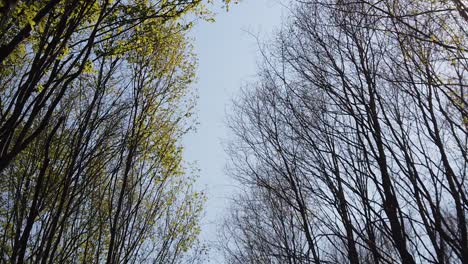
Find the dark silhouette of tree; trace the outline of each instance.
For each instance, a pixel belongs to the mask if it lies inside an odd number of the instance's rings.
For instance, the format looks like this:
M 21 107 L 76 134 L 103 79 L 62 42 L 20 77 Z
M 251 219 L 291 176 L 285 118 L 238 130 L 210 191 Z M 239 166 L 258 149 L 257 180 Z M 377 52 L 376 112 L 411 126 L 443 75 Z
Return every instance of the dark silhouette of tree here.
M 249 190 L 234 202 L 236 208 L 225 225 L 224 251 L 228 263 L 468 263 L 466 183 L 468 138 L 467 133 L 467 31 L 466 8 L 458 1 L 329 1 L 311 0 L 298 2 L 291 13 L 291 17 L 268 50 L 263 50 L 265 60 L 257 81 L 246 89 L 236 104 L 230 123 L 235 136 L 229 149 L 232 159 L 231 173 Z M 287 224 L 276 224 L 278 218 Z

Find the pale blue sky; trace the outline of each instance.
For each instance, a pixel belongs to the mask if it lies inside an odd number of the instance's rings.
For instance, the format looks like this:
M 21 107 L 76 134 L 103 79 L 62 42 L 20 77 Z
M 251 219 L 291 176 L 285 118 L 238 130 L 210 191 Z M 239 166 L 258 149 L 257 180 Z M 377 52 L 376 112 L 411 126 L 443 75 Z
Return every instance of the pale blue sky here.
M 241 86 L 253 78 L 256 72 L 259 55 L 256 40 L 249 33 L 257 35 L 264 40 L 268 39 L 281 22 L 282 8 L 277 0 L 243 0 L 238 4 L 232 6 L 228 12 L 218 9 L 215 23 L 198 22 L 191 35 L 194 39 L 194 48 L 199 60 L 198 71 L 198 81 L 196 85 L 199 97 L 198 106 L 196 111 L 199 123 L 196 133 L 189 134 L 184 140 L 185 158 L 187 162 L 195 162 L 200 170 L 200 177 L 197 185 L 207 191 L 208 199 L 206 206 L 206 216 L 202 224 L 202 238 L 209 240 L 216 239 L 217 226 L 222 219 L 223 211 L 227 207 L 229 195 L 234 191 L 233 182 L 226 174 L 225 168 L 227 157 L 222 144 L 228 137 L 228 130 L 225 124 L 232 98 L 238 93 Z M 213 259 L 210 263 L 218 263 L 219 260 Z

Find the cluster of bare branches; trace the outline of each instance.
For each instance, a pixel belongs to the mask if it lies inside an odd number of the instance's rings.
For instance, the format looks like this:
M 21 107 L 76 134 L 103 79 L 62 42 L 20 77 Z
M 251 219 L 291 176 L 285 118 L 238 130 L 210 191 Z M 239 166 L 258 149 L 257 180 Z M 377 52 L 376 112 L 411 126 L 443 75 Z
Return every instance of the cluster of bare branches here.
M 273 44 L 263 51 L 265 60 L 256 82 L 246 89 L 236 104 L 230 123 L 235 136 L 228 150 L 232 158 L 230 171 L 246 189 L 235 198 L 231 213 L 224 224 L 222 249 L 228 263 L 468 263 L 467 203 L 468 97 L 467 93 L 468 47 L 468 10 L 465 1 L 393 0 L 364 1 L 306 0 L 295 4 L 290 19 L 278 34 Z

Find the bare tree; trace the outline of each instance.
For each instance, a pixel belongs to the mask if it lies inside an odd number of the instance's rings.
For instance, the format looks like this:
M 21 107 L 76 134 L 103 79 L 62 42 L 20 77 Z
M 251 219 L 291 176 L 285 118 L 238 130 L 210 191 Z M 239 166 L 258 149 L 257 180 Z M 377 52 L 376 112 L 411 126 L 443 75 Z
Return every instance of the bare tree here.
M 230 123 L 236 137 L 230 148 L 233 175 L 250 189 L 249 197 L 255 197 L 259 193 L 268 192 L 287 206 L 281 214 L 292 216 L 299 225 L 282 230 L 291 235 L 298 231 L 307 241 L 307 247 L 298 255 L 311 256 L 305 259 L 295 258 L 297 263 L 461 263 L 468 262 L 466 210 L 467 137 L 466 108 L 467 35 L 463 9 L 452 2 L 406 1 L 305 1 L 297 4 L 287 25 L 282 29 L 270 50 L 264 52 L 265 62 L 258 79 L 242 96 Z M 233 246 L 248 247 L 240 230 L 265 234 L 261 224 L 251 225 L 249 221 L 238 221 L 235 229 L 228 229 L 234 241 L 225 245 L 228 258 L 233 260 Z M 268 248 L 266 255 L 287 255 L 286 248 Z M 254 215 L 262 206 L 247 206 L 241 200 L 237 205 Z M 278 210 L 269 202 L 261 202 L 269 211 Z M 276 233 L 269 232 L 273 241 L 283 241 Z M 262 260 L 256 262 L 247 258 L 247 263 L 270 263 Z M 273 218 L 265 215 L 264 223 Z M 263 244 L 261 238 L 253 242 Z

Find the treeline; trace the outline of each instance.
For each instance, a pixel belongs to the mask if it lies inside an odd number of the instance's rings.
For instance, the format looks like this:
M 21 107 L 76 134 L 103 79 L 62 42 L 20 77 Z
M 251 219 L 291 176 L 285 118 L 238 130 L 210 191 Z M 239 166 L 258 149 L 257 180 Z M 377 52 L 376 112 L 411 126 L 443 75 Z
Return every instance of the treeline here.
M 200 229 L 198 222 L 201 213 L 204 196 L 192 188 L 193 179 L 186 174 L 182 159 L 181 136 L 193 127 L 190 117 L 194 103 L 190 85 L 194 78 L 195 60 L 185 34 L 191 25 L 190 21 L 196 18 L 208 19 L 206 6 L 199 0 L 157 0 L 153 1 L 99 0 L 49 0 L 39 1 L 1 0 L 0 5 L 0 263 L 193 263 L 203 257 L 204 247 L 198 240 Z
M 292 4 L 290 16 L 272 42 L 263 48 L 264 61 L 255 82 L 248 86 L 235 104 L 230 124 L 235 137 L 229 147 L 232 162 L 229 170 L 245 190 L 235 198 L 223 229 L 222 250 L 228 263 L 404 263 L 468 263 L 467 185 L 468 117 L 468 6 L 466 1 L 452 0 L 360 0 L 352 1 L 330 0 L 304 0 Z

